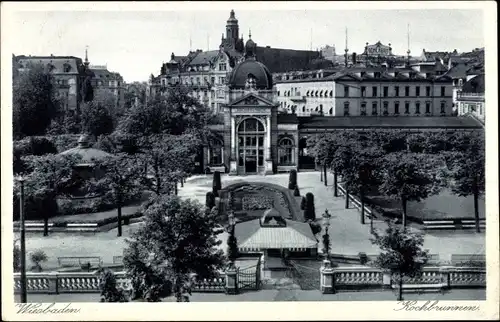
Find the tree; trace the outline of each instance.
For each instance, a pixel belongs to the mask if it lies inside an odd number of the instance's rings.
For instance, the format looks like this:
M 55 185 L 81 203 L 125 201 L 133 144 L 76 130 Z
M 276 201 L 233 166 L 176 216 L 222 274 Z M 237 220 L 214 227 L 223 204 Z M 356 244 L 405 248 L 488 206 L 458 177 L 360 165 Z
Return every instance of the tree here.
M 368 189 L 378 183 L 378 172 L 381 164 L 378 160 L 383 156 L 383 150 L 376 146 L 364 146 L 361 144 L 354 144 L 351 148 L 356 153 L 352 153 L 347 165 L 343 170 L 343 175 L 345 187 L 346 190 L 359 195 L 361 206 L 361 223 L 365 224 L 365 195 Z
M 289 179 L 288 188 L 291 189 L 295 189 L 297 185 L 297 171 L 295 170 L 291 170 L 289 174 Z
M 401 228 L 393 223 L 389 222 L 384 236 L 375 231 L 373 233 L 372 243 L 380 247 L 381 251 L 374 263 L 375 266 L 390 272 L 392 278 L 396 278 L 399 285 L 398 300 L 403 301 L 403 291 L 402 286 L 405 277 L 413 278 L 421 275 L 423 266 L 427 263 L 428 257 L 428 252 L 422 249 L 424 240 L 422 234 L 410 233 L 405 227 Z
M 454 194 L 465 197 L 472 195 L 474 199 L 474 212 L 476 231 L 480 233 L 480 223 L 478 206 L 479 198 L 485 191 L 485 150 L 484 133 L 472 132 L 474 133 L 460 133 L 455 136 L 453 143 L 453 150 L 447 153 L 446 156 L 449 172 L 451 179 L 451 189 Z
M 117 286 L 117 282 L 115 274 L 111 270 L 107 269 L 102 269 L 99 273 L 99 286 L 101 290 L 101 297 L 100 302 L 128 302 L 128 298 L 124 291 Z
M 18 245 L 14 244 L 13 253 L 13 268 L 14 272 L 19 272 L 21 267 L 21 256 L 22 256 L 20 247 Z
M 58 210 L 56 200 L 57 197 L 67 195 L 74 183 L 74 167 L 81 159 L 77 156 L 47 154 L 42 156 L 28 156 L 22 159 L 26 163 L 25 192 L 26 197 L 25 204 L 25 208 L 26 218 L 36 219 L 41 217 L 44 221 L 44 236 L 48 236 L 48 218 L 57 214 Z M 19 217 L 19 204 L 20 186 L 16 180 L 14 187 L 14 217 Z
M 200 143 L 199 139 L 196 135 L 189 133 L 181 135 L 153 135 L 142 138 L 140 143 L 143 153 L 139 155 L 146 170 L 142 178 L 142 183 L 145 188 L 157 194 L 170 193 L 171 189 L 171 183 L 175 183 L 188 172 L 193 165 Z
M 105 158 L 96 162 L 95 166 L 105 173 L 101 178 L 95 177 L 91 179 L 91 184 L 96 188 L 93 188 L 99 192 L 107 194 L 114 202 L 117 209 L 118 230 L 117 237 L 122 236 L 122 208 L 124 204 L 128 199 L 132 199 L 138 196 L 141 192 L 139 182 L 141 168 L 138 158 L 124 153 L 120 153 Z
M 223 231 L 218 226 L 214 212 L 205 212 L 199 202 L 188 199 L 183 201 L 178 196 L 163 195 L 158 197 L 145 208 L 143 225 L 127 241 L 128 245 L 124 252 L 124 264 L 128 275 L 131 279 L 134 292 L 134 299 L 140 299 L 155 302 L 173 294 L 179 302 L 188 300 L 194 275 L 200 278 L 209 278 L 217 276 L 217 271 L 223 267 L 225 261 L 223 251 L 216 248 L 221 244 L 215 236 Z
M 13 131 L 14 137 L 20 137 L 38 135 L 44 135 L 52 120 L 58 115 L 59 108 L 59 104 L 56 98 L 55 89 L 52 82 L 52 78 L 51 74 L 45 71 L 41 65 L 32 65 L 28 70 L 23 72 L 13 80 Z
M 206 207 L 209 211 L 210 210 L 215 206 L 215 194 L 214 196 L 213 192 L 210 191 L 206 193 Z
M 305 221 L 310 220 L 314 221 L 316 219 L 314 201 L 314 195 L 310 192 L 308 192 L 305 197 L 304 216 Z
M 180 86 L 167 89 L 165 95 L 159 96 L 152 99 L 145 105 L 140 104 L 132 107 L 126 117 L 121 120 L 118 128 L 123 132 L 136 135 L 148 136 L 154 134 L 169 134 L 178 135 L 183 133 L 190 129 L 202 129 L 207 125 L 212 113 L 208 108 L 200 104 L 197 99 L 190 97 L 186 88 Z
M 81 109 L 81 120 L 82 130 L 86 133 L 93 135 L 96 140 L 98 136 L 110 134 L 113 130 L 113 119 L 108 108 L 104 104 L 100 102 L 92 101 L 94 102 L 83 103 Z
M 437 177 L 439 160 L 429 155 L 414 153 L 399 152 L 386 155 L 379 166 L 382 169 L 381 182 L 379 186 L 379 192 L 383 195 L 394 198 L 400 201 L 402 206 L 402 223 L 405 228 L 407 217 L 407 202 L 412 201 L 420 201 L 430 196 L 438 193 L 442 187 Z

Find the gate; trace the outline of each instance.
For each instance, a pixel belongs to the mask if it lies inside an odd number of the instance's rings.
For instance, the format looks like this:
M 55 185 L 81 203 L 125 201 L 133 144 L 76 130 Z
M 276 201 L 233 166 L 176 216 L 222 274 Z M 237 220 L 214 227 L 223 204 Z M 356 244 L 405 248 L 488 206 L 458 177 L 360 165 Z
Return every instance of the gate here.
M 238 290 L 259 290 L 261 285 L 260 273 L 261 265 L 261 261 L 259 256 L 257 264 L 243 269 L 238 269 Z
M 289 267 L 286 273 L 286 276 L 294 281 L 294 283 L 298 284 L 302 290 L 316 290 L 320 289 L 320 272 L 319 268 L 302 265 L 297 263 L 296 261 L 290 260 L 289 263 Z

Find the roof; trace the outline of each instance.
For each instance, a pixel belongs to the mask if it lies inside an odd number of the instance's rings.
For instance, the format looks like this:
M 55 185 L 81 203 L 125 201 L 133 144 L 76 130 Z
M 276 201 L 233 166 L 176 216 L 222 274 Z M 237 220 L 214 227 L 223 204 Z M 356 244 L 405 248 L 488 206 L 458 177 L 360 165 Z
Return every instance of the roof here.
M 262 227 L 260 224 L 260 219 L 255 219 L 249 221 L 236 223 L 234 233 L 238 241 L 238 247 L 241 249 L 267 249 L 272 248 L 281 249 L 300 248 L 298 249 L 309 248 L 317 248 L 317 241 L 311 230 L 309 224 L 285 219 L 286 227 Z
M 42 64 L 44 67 L 48 68 L 50 65 L 53 66 L 51 72 L 59 74 L 59 73 L 63 74 L 77 74 L 81 69 L 83 63 L 82 59 L 77 57 L 71 56 L 29 56 L 21 55 L 19 56 L 15 56 L 14 59 L 17 64 L 16 68 L 25 68 L 28 63 Z M 69 71 L 66 72 L 65 66 L 69 66 Z
M 296 114 L 285 114 L 281 113 L 277 115 L 277 123 L 280 124 L 298 124 L 299 122 L 299 120 Z
M 213 50 L 209 51 L 203 51 L 198 53 L 188 64 L 189 65 L 207 65 L 214 61 L 218 55 L 219 54 L 219 50 Z
M 273 85 L 273 81 L 271 73 L 265 65 L 259 62 L 254 59 L 247 59 L 235 66 L 231 73 L 229 80 L 229 85 L 231 88 L 242 89 L 246 87 L 247 81 L 249 75 L 253 75 L 255 79 L 255 85 L 257 89 L 272 89 Z
M 256 59 L 267 67 L 271 73 L 276 73 L 300 70 L 308 70 L 312 61 L 320 58 L 320 53 L 315 51 L 298 50 L 263 47 L 256 46 Z
M 82 135 L 78 141 L 78 146 L 62 152 L 61 151 L 60 155 L 79 155 L 81 158 L 81 164 L 90 164 L 94 161 L 102 159 L 111 156 L 111 154 L 101 150 L 89 147 L 89 139 L 87 135 Z
M 485 91 L 485 85 L 484 74 L 482 74 L 474 77 L 465 83 L 462 88 L 462 92 L 465 93 L 484 93 Z
M 475 120 L 470 118 L 454 117 L 418 117 L 384 116 L 351 116 L 347 117 L 327 116 L 310 116 L 308 117 L 298 117 L 300 129 L 315 129 L 338 128 L 482 128 Z
M 110 72 L 109 70 L 105 69 L 90 69 L 90 70 L 94 75 L 95 78 L 104 79 L 118 80 L 122 80 L 122 76 L 118 73 L 114 72 Z
M 466 78 L 467 71 L 471 68 L 470 67 L 463 63 L 459 63 L 451 68 L 445 75 L 446 75 L 454 79 L 459 78 Z

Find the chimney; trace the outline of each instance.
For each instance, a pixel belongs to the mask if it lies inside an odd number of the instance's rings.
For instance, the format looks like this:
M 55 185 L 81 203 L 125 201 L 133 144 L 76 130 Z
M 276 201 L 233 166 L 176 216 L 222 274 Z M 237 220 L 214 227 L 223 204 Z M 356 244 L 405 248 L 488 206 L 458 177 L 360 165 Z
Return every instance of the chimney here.
M 357 61 L 356 60 L 356 55 L 355 51 L 352 55 L 352 64 L 355 65 L 356 65 Z

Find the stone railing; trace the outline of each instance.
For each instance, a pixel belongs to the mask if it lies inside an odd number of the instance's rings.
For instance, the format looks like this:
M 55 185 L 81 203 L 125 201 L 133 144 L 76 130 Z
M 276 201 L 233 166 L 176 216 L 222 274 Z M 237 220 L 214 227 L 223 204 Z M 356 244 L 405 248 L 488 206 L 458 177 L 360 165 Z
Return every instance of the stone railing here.
M 339 290 L 356 289 L 379 288 L 392 288 L 399 287 L 389 273 L 376 268 L 364 267 L 355 267 L 333 268 L 330 263 L 324 263 L 320 270 L 321 289 L 323 293 L 331 293 Z M 414 278 L 404 278 L 403 289 L 441 289 L 458 288 L 477 287 L 482 288 L 486 287 L 486 273 L 485 269 L 470 268 L 462 267 L 425 267 L 421 276 Z

